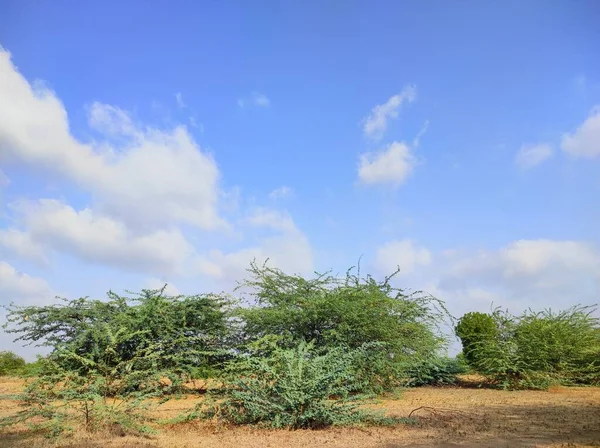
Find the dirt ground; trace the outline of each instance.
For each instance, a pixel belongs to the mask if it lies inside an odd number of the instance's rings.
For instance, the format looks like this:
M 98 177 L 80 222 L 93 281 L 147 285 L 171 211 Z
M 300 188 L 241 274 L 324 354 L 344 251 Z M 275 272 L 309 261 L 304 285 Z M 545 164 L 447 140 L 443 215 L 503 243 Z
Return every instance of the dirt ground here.
M 37 447 L 92 448 L 193 448 L 232 448 L 267 447 L 278 448 L 357 447 L 380 448 L 411 447 L 437 447 L 441 448 L 460 447 L 600 447 L 600 388 L 554 388 L 547 392 L 535 391 L 511 392 L 472 387 L 468 383 L 462 387 L 411 389 L 401 392 L 400 396 L 381 399 L 376 406 L 387 409 L 389 415 L 405 417 L 412 412 L 418 423 L 390 428 L 342 428 L 314 431 L 306 430 L 294 431 L 231 427 L 199 422 L 161 428 L 158 435 L 147 438 L 101 434 L 89 435 L 81 433 L 57 443 L 13 429 L 0 430 L 0 448 L 33 448 Z M 169 401 L 160 408 L 159 415 L 163 418 L 177 415 L 194 404 L 196 397 Z M 23 386 L 21 380 L 0 378 L 0 396 L 15 393 Z M 0 403 L 0 417 L 16 411 L 18 402 L 2 399 Z

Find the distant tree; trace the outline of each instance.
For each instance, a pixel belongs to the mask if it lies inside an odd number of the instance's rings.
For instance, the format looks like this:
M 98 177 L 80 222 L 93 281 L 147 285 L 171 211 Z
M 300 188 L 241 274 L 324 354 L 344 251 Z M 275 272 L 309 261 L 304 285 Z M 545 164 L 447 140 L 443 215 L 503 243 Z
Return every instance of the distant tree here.
M 25 360 L 11 351 L 2 351 L 0 354 L 0 376 L 16 375 L 21 373 L 26 364 Z
M 496 321 L 492 315 L 479 312 L 469 312 L 460 318 L 455 328 L 456 335 L 460 338 L 462 345 L 464 358 L 471 367 L 475 366 L 477 362 L 477 349 L 480 345 L 495 340 L 499 335 L 499 329 Z

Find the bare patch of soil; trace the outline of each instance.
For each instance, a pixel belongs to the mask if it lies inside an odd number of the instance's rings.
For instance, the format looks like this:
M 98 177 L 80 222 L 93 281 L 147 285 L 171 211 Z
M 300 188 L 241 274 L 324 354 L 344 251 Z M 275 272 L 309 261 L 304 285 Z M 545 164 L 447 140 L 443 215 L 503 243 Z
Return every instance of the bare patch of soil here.
M 405 417 L 412 413 L 419 423 L 391 428 L 337 428 L 315 431 L 305 430 L 293 431 L 230 427 L 203 422 L 195 422 L 161 428 L 160 434 L 148 439 L 112 433 L 90 435 L 78 432 L 70 439 L 57 443 L 13 429 L 0 432 L 0 448 L 35 448 L 39 447 L 90 448 L 247 448 L 256 447 L 289 448 L 345 447 L 387 448 L 408 447 L 469 448 L 498 447 L 600 447 L 600 388 L 553 388 L 548 391 L 520 391 L 512 392 L 472 387 L 422 388 L 406 390 L 397 398 L 383 398 L 374 406 L 387 409 L 389 415 Z M 168 402 L 159 409 L 160 418 L 172 417 L 193 406 L 200 398 L 195 396 Z M 0 378 L 0 395 L 15 394 L 22 386 L 22 381 Z M 0 400 L 0 416 L 9 414 L 18 410 L 18 403 L 11 400 Z

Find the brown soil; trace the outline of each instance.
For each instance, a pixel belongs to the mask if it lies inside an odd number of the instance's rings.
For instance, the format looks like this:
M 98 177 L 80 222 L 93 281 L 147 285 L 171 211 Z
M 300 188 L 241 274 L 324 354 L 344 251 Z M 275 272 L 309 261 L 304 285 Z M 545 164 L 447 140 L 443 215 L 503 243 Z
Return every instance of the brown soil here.
M 387 409 L 389 415 L 406 417 L 412 412 L 419 422 L 414 425 L 403 425 L 393 428 L 342 428 L 314 431 L 306 430 L 294 431 L 231 427 L 200 422 L 191 423 L 162 428 L 159 434 L 148 439 L 123 435 L 121 431 L 110 430 L 105 434 L 88 435 L 80 432 L 71 438 L 57 443 L 46 440 L 42 437 L 26 434 L 23 430 L 13 429 L 0 431 L 0 448 L 66 447 L 71 448 L 182 448 L 186 447 L 225 448 L 271 447 L 276 448 L 358 447 L 383 448 L 432 446 L 441 448 L 460 447 L 468 448 L 483 447 L 600 447 L 600 388 L 554 388 L 547 392 L 535 391 L 511 392 L 470 387 L 452 388 L 420 388 L 403 391 L 400 396 L 381 399 L 375 406 Z M 159 413 L 162 418 L 174 416 L 191 407 L 199 398 L 187 398 L 168 402 L 161 406 Z M 0 396 L 17 392 L 23 387 L 21 380 L 0 378 Z M 0 417 L 18 410 L 18 402 L 0 399 Z

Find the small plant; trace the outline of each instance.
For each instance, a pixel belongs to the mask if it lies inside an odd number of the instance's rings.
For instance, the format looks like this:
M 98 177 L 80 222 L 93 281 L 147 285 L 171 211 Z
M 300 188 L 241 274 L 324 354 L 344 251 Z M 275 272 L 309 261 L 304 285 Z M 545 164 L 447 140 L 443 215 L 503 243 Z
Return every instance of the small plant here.
M 317 353 L 312 343 L 301 342 L 297 347 L 288 349 L 274 347 L 269 356 L 255 357 L 243 357 L 229 364 L 223 387 L 216 391 L 213 402 L 202 407 L 193 417 L 213 417 L 235 424 L 252 424 L 278 428 L 288 428 L 292 429 L 307 428 L 315 429 L 335 425 L 347 425 L 360 423 L 383 424 L 393 424 L 398 422 L 378 414 L 360 409 L 362 395 L 350 395 L 355 381 L 353 374 L 353 353 L 340 348 L 332 350 L 324 354 Z

